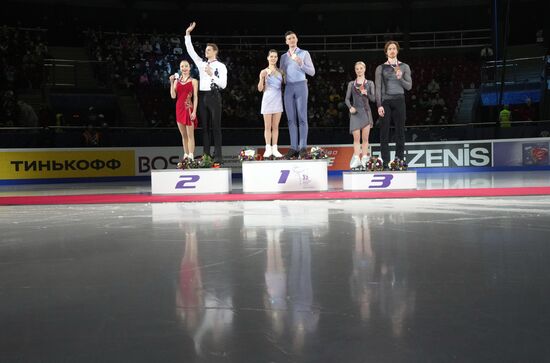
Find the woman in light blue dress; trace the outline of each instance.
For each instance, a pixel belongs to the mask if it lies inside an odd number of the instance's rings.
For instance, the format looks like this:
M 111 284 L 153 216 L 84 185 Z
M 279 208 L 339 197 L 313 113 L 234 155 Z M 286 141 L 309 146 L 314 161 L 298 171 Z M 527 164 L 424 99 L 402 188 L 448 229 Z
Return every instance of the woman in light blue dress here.
M 265 128 L 264 132 L 264 136 L 266 144 L 265 151 L 263 157 L 266 158 L 273 156 L 280 159 L 283 155 L 278 150 L 277 144 L 279 132 L 279 124 L 283 110 L 282 93 L 282 87 L 284 76 L 281 70 L 277 67 L 278 55 L 277 50 L 271 49 L 268 54 L 268 67 L 261 71 L 259 77 L 258 90 L 263 93 L 261 108 L 261 114 L 263 115 Z

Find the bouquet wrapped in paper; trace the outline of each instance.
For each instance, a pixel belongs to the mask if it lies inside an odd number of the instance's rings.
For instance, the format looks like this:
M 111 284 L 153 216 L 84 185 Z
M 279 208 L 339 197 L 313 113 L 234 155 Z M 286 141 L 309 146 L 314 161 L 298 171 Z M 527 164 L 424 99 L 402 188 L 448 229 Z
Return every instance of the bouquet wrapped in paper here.
M 398 158 L 395 158 L 394 160 L 390 162 L 388 166 L 391 171 L 402 171 L 407 170 L 408 166 L 405 162 L 405 161 Z
M 368 161 L 366 167 L 367 171 L 381 171 L 384 169 L 383 164 L 383 159 L 377 156 L 372 156 Z
M 244 147 L 240 152 L 238 157 L 241 162 L 245 161 L 249 161 L 260 160 L 262 159 L 261 155 L 257 154 L 256 149 L 255 149 L 251 147 Z

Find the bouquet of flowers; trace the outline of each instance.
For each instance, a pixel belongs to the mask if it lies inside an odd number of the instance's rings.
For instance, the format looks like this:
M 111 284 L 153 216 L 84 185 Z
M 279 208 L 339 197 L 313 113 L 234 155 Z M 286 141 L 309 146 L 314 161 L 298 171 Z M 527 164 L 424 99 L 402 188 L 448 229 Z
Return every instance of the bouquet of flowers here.
M 388 166 L 391 171 L 402 171 L 407 170 L 408 166 L 405 162 L 405 161 L 398 158 L 395 158 L 394 160 L 390 162 Z
M 382 158 L 376 156 L 372 156 L 368 161 L 366 167 L 367 171 L 382 171 L 383 169 L 383 162 Z
M 251 147 L 244 147 L 240 152 L 238 157 L 241 162 L 246 161 L 262 160 L 261 159 L 261 155 L 257 154 L 255 149 Z
M 216 167 L 214 162 L 211 156 L 204 154 L 198 161 L 198 168 L 207 168 Z
M 312 146 L 314 147 L 311 147 L 310 151 L 306 157 L 308 159 L 324 159 L 328 158 L 328 156 L 324 149 L 320 148 L 322 147 Z
M 177 167 L 179 169 L 193 169 L 198 167 L 198 163 L 193 159 L 189 158 L 185 158 L 178 162 Z
M 209 155 L 204 155 L 197 159 L 186 158 L 177 163 L 177 168 L 180 169 L 190 169 L 207 168 L 216 167 L 215 164 L 212 159 Z

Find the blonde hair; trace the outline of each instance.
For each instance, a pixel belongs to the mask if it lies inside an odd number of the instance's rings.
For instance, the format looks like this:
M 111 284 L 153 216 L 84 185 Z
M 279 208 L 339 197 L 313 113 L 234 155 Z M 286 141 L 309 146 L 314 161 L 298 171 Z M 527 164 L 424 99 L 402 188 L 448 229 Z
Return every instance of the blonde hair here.
M 366 64 L 362 61 L 357 61 L 354 66 L 355 67 L 358 65 L 362 65 L 366 70 Z

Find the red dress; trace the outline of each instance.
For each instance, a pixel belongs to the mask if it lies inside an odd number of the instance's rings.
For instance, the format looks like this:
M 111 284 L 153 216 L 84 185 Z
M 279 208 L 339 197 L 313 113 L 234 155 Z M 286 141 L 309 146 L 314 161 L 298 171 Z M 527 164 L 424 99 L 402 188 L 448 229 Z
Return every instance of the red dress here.
M 193 103 L 192 99 L 193 93 L 193 86 L 192 81 L 183 84 L 177 80 L 176 92 L 177 96 L 176 105 L 176 121 L 181 124 L 189 126 L 193 125 L 195 128 L 199 125 L 196 117 L 192 122 L 191 118 L 191 114 L 193 110 Z

